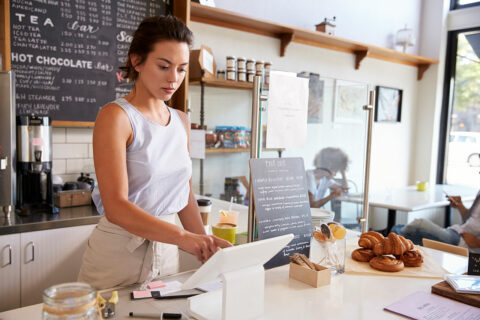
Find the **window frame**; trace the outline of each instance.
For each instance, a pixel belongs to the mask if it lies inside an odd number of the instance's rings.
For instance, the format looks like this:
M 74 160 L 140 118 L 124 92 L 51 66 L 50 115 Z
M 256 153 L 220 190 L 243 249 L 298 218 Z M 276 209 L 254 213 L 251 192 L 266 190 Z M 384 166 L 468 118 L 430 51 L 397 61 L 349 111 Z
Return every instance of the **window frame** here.
M 447 34 L 447 43 L 444 80 L 443 85 L 442 102 L 442 106 L 440 120 L 439 136 L 438 155 L 437 165 L 436 184 L 445 184 L 446 168 L 447 144 L 450 140 L 450 118 L 453 106 L 453 97 L 456 68 L 456 60 L 458 45 L 458 34 L 474 31 L 480 31 L 480 26 L 476 27 L 450 31 Z M 452 3 L 458 1 L 456 0 L 452 0 Z
M 462 5 L 458 4 L 458 1 L 460 0 L 451 0 L 450 6 L 450 10 L 454 10 L 467 8 L 471 7 L 480 6 L 480 1 L 475 3 L 468 4 Z

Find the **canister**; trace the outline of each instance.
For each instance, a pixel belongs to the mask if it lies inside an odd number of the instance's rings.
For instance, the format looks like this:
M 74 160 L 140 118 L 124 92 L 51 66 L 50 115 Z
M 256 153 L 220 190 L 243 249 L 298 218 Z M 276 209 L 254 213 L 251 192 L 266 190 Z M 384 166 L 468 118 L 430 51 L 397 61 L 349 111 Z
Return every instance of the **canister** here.
M 254 82 L 255 72 L 247 72 L 247 80 L 248 82 L 252 82 L 252 83 Z
M 264 77 L 265 81 L 264 79 L 265 84 L 269 84 L 270 74 L 271 67 L 271 63 L 269 62 L 265 62 L 264 65 L 264 69 L 265 73 Z
M 246 68 L 246 59 L 243 57 L 238 57 L 237 60 L 237 70 L 243 69 L 244 71 Z
M 227 68 L 226 74 L 227 80 L 231 80 L 235 81 L 236 79 L 236 73 L 235 69 L 229 69 Z
M 246 69 L 238 69 L 237 78 L 238 76 L 238 81 L 242 81 L 243 82 L 247 81 L 246 76 Z
M 217 71 L 217 79 L 224 80 L 225 80 L 225 70 L 221 69 L 220 69 L 218 70 Z
M 256 73 L 256 75 L 261 76 L 263 75 L 264 64 L 263 61 L 257 61 L 255 65 Z
M 236 60 L 235 56 L 227 56 L 226 59 L 226 64 L 227 70 L 230 69 L 235 69 L 236 67 Z M 227 72 L 228 74 L 228 71 Z
M 254 72 L 255 70 L 255 60 L 251 59 L 247 59 L 246 64 L 247 73 L 250 72 Z

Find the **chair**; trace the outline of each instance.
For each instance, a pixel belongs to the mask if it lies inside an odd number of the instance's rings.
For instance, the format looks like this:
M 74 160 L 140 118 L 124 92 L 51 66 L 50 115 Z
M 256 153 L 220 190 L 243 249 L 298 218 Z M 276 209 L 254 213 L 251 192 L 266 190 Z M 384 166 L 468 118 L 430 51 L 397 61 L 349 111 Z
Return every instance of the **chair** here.
M 455 254 L 468 257 L 469 253 L 467 248 L 457 246 L 429 239 L 423 238 L 422 241 L 424 247 L 430 248 L 438 250 Z

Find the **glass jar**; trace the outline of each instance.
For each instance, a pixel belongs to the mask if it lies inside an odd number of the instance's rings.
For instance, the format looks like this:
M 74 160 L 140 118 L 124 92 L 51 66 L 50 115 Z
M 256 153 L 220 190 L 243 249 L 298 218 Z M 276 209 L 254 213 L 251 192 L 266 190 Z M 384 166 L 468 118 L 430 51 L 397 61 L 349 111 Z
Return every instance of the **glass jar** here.
M 220 69 L 218 70 L 217 71 L 217 79 L 224 80 L 225 80 L 225 70 L 221 69 Z
M 263 61 L 257 61 L 255 65 L 256 73 L 256 75 L 261 76 L 263 75 L 264 64 Z
M 265 62 L 264 65 L 264 69 L 265 73 L 264 78 L 265 76 L 265 84 L 269 84 L 270 78 L 271 63 L 269 62 Z
M 246 68 L 246 59 L 243 57 L 238 57 L 237 60 L 237 69 L 240 70 L 245 70 Z
M 254 72 L 255 70 L 255 60 L 251 59 L 247 59 L 246 66 L 247 72 Z
M 244 69 L 238 69 L 238 74 L 237 72 L 238 80 L 238 81 L 242 81 L 243 82 L 247 81 L 246 74 L 246 70 Z
M 231 80 L 235 81 L 236 79 L 236 73 L 235 69 L 227 69 L 227 80 Z
M 236 67 L 236 60 L 235 56 L 227 56 L 226 59 L 226 66 L 227 70 L 230 69 L 235 69 Z
M 65 283 L 52 286 L 44 290 L 43 295 L 43 305 L 42 320 L 95 320 L 100 319 L 96 299 L 96 292 L 89 284 L 77 282 L 70 283 Z
M 247 81 L 250 82 L 254 82 L 255 72 L 248 72 L 247 75 Z

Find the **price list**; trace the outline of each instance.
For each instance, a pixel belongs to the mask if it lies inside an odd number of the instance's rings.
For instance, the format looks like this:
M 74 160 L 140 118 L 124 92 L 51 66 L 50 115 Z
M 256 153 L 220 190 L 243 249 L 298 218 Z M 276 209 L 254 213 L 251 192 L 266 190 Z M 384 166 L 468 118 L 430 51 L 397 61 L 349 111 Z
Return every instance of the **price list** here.
M 94 121 L 99 109 L 107 103 L 129 92 L 132 84 L 127 83 L 119 69 L 125 62 L 133 32 L 144 18 L 157 15 L 163 15 L 171 12 L 170 0 L 10 0 L 11 46 L 11 61 L 16 80 L 16 103 L 18 115 L 34 113 L 40 115 L 49 115 L 53 120 L 64 121 Z
M 266 239 L 290 233 L 294 233 L 294 239 L 265 265 L 266 268 L 276 267 L 288 263 L 290 255 L 296 252 L 309 255 L 310 241 L 312 233 L 312 224 L 304 166 L 302 158 L 281 158 L 279 159 L 251 159 L 250 164 L 254 194 L 254 199 L 258 228 L 259 239 Z

